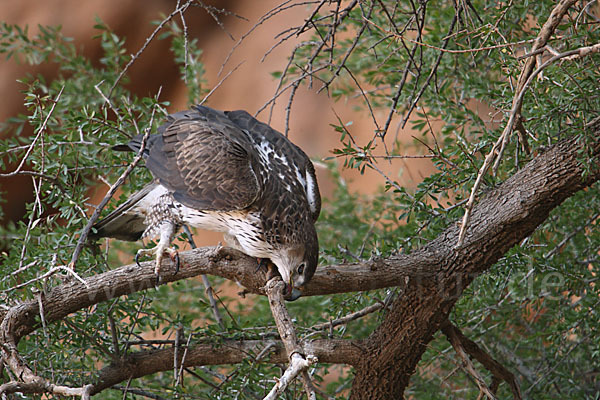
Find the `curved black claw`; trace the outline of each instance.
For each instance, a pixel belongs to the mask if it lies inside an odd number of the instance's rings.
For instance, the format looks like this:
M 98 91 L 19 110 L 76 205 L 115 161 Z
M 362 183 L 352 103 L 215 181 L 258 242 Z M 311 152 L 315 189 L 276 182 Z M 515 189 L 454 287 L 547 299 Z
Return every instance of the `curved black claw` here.
M 136 252 L 135 259 L 134 257 L 135 262 L 137 265 L 137 266 L 141 268 L 141 265 L 139 261 L 140 254 Z
M 160 280 L 160 275 L 157 273 L 155 273 L 155 286 L 159 286 L 161 279 Z
M 264 268 L 265 271 L 268 271 L 270 263 L 271 262 L 269 258 L 258 258 L 258 264 L 255 272 L 259 272 L 260 270 Z
M 175 267 L 175 271 L 173 275 L 175 275 L 179 272 L 180 266 L 180 260 L 179 253 L 177 252 L 175 252 L 174 258 L 173 262 L 174 261 L 176 266 Z

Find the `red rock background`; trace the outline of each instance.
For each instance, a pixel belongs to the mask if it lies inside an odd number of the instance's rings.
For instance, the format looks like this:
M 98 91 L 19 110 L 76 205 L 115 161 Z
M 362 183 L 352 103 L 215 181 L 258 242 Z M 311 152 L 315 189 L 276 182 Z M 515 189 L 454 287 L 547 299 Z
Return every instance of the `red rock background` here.
M 231 15 L 221 17 L 225 28 L 235 39 L 234 41 L 201 7 L 193 7 L 186 15 L 190 38 L 197 38 L 202 49 L 208 87 L 213 88 L 226 73 L 244 62 L 209 98 L 207 105 L 222 109 L 247 109 L 252 115 L 274 94 L 277 82 L 269 73 L 283 70 L 289 53 L 297 41 L 308 39 L 304 36 L 278 47 L 263 63 L 260 58 L 277 42 L 275 35 L 288 27 L 299 25 L 310 12 L 309 8 L 299 7 L 280 14 L 261 25 L 236 49 L 220 77 L 218 73 L 232 47 L 240 37 L 250 30 L 263 15 L 282 0 L 244 1 L 226 0 L 215 4 L 247 19 L 247 21 Z M 61 25 L 65 36 L 73 37 L 78 48 L 93 59 L 100 58 L 101 50 L 93 28 L 95 15 L 99 17 L 121 37 L 125 37 L 129 53 L 135 54 L 155 27 L 149 23 L 171 13 L 175 6 L 175 1 L 161 0 L 57 0 L 42 2 L 36 0 L 0 1 L 0 19 L 9 23 L 28 24 L 32 36 L 37 30 L 37 25 Z M 329 124 L 337 122 L 333 109 L 345 122 L 352 121 L 350 129 L 359 143 L 364 143 L 372 137 L 374 126 L 367 112 L 355 109 L 357 102 L 334 102 L 324 94 L 303 88 L 296 94 L 290 121 L 290 138 L 311 156 L 318 159 L 329 156 L 331 150 L 338 145 L 338 135 Z M 140 95 L 154 95 L 162 85 L 161 98 L 171 101 L 173 112 L 187 107 L 185 85 L 180 81 L 177 68 L 170 60 L 169 42 L 154 40 L 130 70 L 131 90 Z M 3 58 L 0 62 L 0 121 L 24 111 L 20 84 L 16 80 L 28 72 L 42 73 L 50 78 L 55 74 L 56 65 L 48 64 L 32 68 Z M 11 179 L 0 179 L 0 189 L 5 200 L 5 222 L 20 220 L 25 210 L 25 203 L 33 198 L 29 178 L 16 177 Z M 403 185 L 412 187 L 432 170 L 429 161 L 421 159 L 380 162 L 380 168 Z M 344 170 L 342 175 L 352 189 L 368 193 L 384 185 L 383 177 L 368 169 L 363 176 L 352 170 Z M 279 99 L 270 124 L 282 132 L 285 125 L 285 108 L 289 97 L 285 94 Z M 331 194 L 331 183 L 326 170 L 317 168 L 324 197 Z M 411 131 L 399 132 L 401 141 L 412 143 Z M 215 243 L 221 236 L 207 234 L 202 243 Z M 387 142 L 390 147 L 396 128 L 393 124 Z M 257 117 L 263 121 L 268 118 L 268 112 L 263 112 Z M 385 112 L 378 112 L 381 122 L 385 122 Z

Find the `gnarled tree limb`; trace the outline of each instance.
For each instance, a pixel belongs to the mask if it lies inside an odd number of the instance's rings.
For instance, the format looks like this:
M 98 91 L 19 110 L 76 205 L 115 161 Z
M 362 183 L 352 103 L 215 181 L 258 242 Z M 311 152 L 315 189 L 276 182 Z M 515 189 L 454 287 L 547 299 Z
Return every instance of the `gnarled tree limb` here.
M 225 340 L 217 345 L 213 343 L 198 343 L 189 347 L 183 365 L 184 367 L 231 364 L 240 363 L 244 360 L 249 358 L 249 354 L 254 354 L 256 362 L 285 363 L 289 360 L 282 341 L 269 341 L 270 349 L 268 357 L 258 357 L 268 341 L 260 340 Z M 163 349 L 130 353 L 123 358 L 110 364 L 99 371 L 97 380 L 93 385 L 92 394 L 96 394 L 107 388 L 131 378 L 136 378 L 171 369 L 174 355 L 174 347 Z M 331 339 L 320 339 L 301 343 L 306 352 L 313 354 L 323 362 L 327 363 L 356 365 L 362 355 L 361 349 L 362 341 Z
M 383 323 L 370 335 L 368 349 L 369 355 L 357 366 L 351 399 L 401 398 L 411 376 L 427 345 L 446 320 L 455 302 L 474 278 L 488 269 L 511 248 L 530 235 L 548 216 L 551 211 L 576 192 L 589 186 L 600 179 L 600 167 L 598 160 L 600 153 L 599 127 L 597 121 L 590 129 L 585 149 L 581 137 L 572 137 L 553 145 L 496 188 L 485 193 L 473 209 L 472 221 L 463 246 L 456 250 L 454 246 L 459 232 L 459 223 L 453 225 L 436 238 L 409 256 L 419 259 L 424 258 L 436 259 L 437 272 L 433 279 L 409 282 L 390 308 Z M 585 175 L 580 160 L 582 151 L 587 152 L 594 164 Z
M 597 159 L 600 153 L 600 130 L 596 123 L 588 137 L 586 149 L 596 164 L 584 175 L 579 159 L 584 141 L 579 138 L 566 139 L 549 148 L 501 185 L 485 194 L 473 210 L 472 222 L 464 244 L 458 251 L 454 247 L 460 226 L 456 222 L 428 244 L 409 254 L 398 254 L 362 263 L 320 267 L 304 292 L 304 296 L 365 290 L 394 286 L 403 286 L 402 294 L 392 303 L 383 322 L 360 347 L 362 353 L 358 360 L 353 352 L 345 352 L 349 358 L 337 361 L 322 359 L 323 362 L 340 362 L 354 364 L 356 369 L 352 398 L 400 398 L 427 344 L 447 319 L 450 310 L 462 292 L 475 277 L 485 271 L 513 246 L 531 234 L 553 209 L 574 193 L 596 182 L 600 177 Z M 132 264 L 86 278 L 87 286 L 75 281 L 54 287 L 42 297 L 42 306 L 47 324 L 101 301 L 154 287 L 155 280 L 152 262 L 146 262 L 139 268 Z M 238 282 L 254 293 L 264 293 L 265 274 L 257 274 L 255 260 L 228 248 L 203 248 L 181 254 L 184 263 L 179 273 L 173 277 L 174 267 L 169 261 L 163 264 L 164 283 L 204 274 L 218 275 Z M 22 337 L 40 327 L 36 321 L 40 308 L 37 298 L 0 311 L 0 350 L 4 361 L 11 359 L 11 354 Z M 19 365 L 6 363 L 19 376 Z M 192 363 L 193 357 L 189 350 L 185 361 Z
M 278 380 L 276 384 L 264 399 L 275 399 L 284 392 L 287 386 L 299 375 L 303 375 L 304 384 L 308 399 L 316 398 L 310 378 L 307 374 L 303 374 L 309 367 L 317 362 L 318 358 L 313 354 L 307 353 L 303 347 L 299 343 L 294 325 L 285 305 L 283 293 L 285 285 L 279 276 L 271 279 L 267 282 L 266 289 L 269 300 L 270 307 L 280 336 L 284 344 L 289 361 L 289 365 L 283 376 Z

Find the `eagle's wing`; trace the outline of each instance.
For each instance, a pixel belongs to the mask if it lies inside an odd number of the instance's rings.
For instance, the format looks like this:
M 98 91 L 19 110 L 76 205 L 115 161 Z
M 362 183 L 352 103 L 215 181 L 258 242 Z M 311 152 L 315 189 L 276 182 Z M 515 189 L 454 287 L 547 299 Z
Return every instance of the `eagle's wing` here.
M 224 211 L 244 209 L 252 204 L 258 196 L 260 185 L 256 172 L 260 167 L 246 133 L 225 118 L 223 113 L 209 108 L 211 113 L 201 114 L 194 110 L 177 113 L 170 116 L 166 124 L 159 128 L 159 134 L 154 136 L 147 154 L 146 166 L 160 183 L 172 192 L 174 198 L 181 203 L 194 209 Z M 135 148 L 135 144 L 130 143 L 130 147 Z
M 280 159 L 285 159 L 286 163 L 282 166 L 291 169 L 290 175 L 297 180 L 304 189 L 313 221 L 316 221 L 320 213 L 321 205 L 321 199 L 314 167 L 313 163 L 304 151 L 290 141 L 283 135 L 266 124 L 257 120 L 245 111 L 241 110 L 224 112 L 228 119 L 241 129 L 254 137 L 259 147 L 261 140 L 266 140 L 271 146 L 272 151 L 277 152 Z M 198 106 L 196 109 L 206 109 L 207 107 Z
M 149 207 L 153 200 L 153 195 L 157 190 L 157 184 L 153 183 L 144 187 L 144 188 L 134 194 L 107 216 L 93 225 L 95 232 L 90 233 L 89 237 L 93 240 L 103 237 L 112 237 L 120 240 L 133 241 L 139 240 L 146 228 L 145 221 L 146 216 L 142 210 L 145 206 Z

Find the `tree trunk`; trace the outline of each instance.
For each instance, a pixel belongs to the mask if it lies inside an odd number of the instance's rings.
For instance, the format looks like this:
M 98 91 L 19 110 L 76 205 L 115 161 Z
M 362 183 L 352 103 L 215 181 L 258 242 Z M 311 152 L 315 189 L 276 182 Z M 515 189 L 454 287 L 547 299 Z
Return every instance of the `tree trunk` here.
M 567 139 L 549 148 L 496 188 L 486 193 L 475 207 L 463 246 L 455 250 L 460 226 L 456 223 L 419 251 L 423 258 L 437 258 L 439 267 L 434 279 L 408 282 L 403 292 L 394 302 L 384 321 L 370 336 L 367 347 L 367 354 L 356 367 L 356 374 L 350 399 L 397 399 L 401 398 L 418 363 L 434 334 L 448 318 L 448 314 L 461 294 L 474 278 L 488 269 L 511 248 L 533 233 L 537 226 L 545 220 L 551 211 L 574 193 L 597 181 L 600 177 L 597 159 L 600 147 L 597 128 L 591 151 L 595 164 L 585 176 L 581 164 L 581 140 Z

